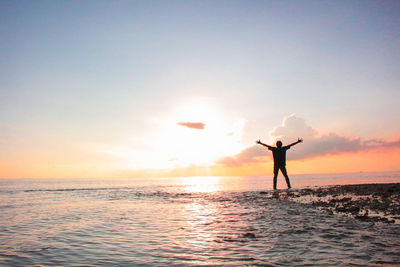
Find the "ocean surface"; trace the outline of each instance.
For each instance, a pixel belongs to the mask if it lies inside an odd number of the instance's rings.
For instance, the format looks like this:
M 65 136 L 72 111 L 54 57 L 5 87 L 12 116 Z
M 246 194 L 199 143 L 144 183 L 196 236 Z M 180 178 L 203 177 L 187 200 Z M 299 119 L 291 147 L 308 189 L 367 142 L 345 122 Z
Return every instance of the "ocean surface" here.
M 367 266 L 400 265 L 400 225 L 362 222 L 352 218 L 327 212 L 286 200 L 270 198 L 272 177 L 189 177 L 183 178 L 117 179 L 0 179 L 0 266 L 121 266 L 216 265 L 311 266 Z M 400 182 L 400 172 L 394 173 L 362 173 L 327 175 L 299 175 L 290 177 L 294 188 L 343 184 Z M 279 177 L 278 187 L 285 188 L 284 179 Z

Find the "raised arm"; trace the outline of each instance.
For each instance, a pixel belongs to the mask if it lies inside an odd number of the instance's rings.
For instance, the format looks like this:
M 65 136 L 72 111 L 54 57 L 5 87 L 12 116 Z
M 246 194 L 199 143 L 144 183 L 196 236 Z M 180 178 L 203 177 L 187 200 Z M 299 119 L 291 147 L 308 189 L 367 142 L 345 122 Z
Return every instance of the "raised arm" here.
M 288 147 L 290 147 L 299 143 L 303 142 L 303 139 L 299 138 L 298 139 L 297 141 L 293 143 L 288 145 Z
M 270 149 L 271 147 L 272 149 L 272 147 L 268 145 L 263 143 L 259 140 L 257 141 L 256 142 L 256 143 L 261 145 L 265 146 Z

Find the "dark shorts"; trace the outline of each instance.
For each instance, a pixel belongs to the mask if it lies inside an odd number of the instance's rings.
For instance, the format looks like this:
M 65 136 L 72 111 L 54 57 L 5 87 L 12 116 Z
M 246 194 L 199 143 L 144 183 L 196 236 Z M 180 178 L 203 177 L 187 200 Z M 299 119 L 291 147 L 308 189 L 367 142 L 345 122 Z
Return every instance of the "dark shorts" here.
M 287 173 L 286 168 L 286 166 L 284 165 L 274 165 L 274 175 L 277 175 L 280 169 L 282 173 L 285 174 Z

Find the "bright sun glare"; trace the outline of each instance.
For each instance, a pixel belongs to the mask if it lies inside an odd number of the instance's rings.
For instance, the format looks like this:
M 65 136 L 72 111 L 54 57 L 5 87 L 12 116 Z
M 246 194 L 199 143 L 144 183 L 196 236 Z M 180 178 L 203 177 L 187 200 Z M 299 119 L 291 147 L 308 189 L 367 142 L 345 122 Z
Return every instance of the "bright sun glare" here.
M 238 119 L 231 123 L 225 120 L 222 113 L 217 110 L 211 105 L 207 103 L 197 102 L 191 102 L 179 107 L 175 113 L 165 121 L 165 128 L 159 141 L 159 147 L 168 152 L 169 160 L 171 167 L 186 166 L 193 164 L 210 164 L 219 158 L 237 153 L 243 148 L 241 140 L 242 138 L 243 119 Z M 204 129 L 197 129 L 179 125 L 177 124 L 181 122 L 200 123 L 204 123 Z
M 217 108 L 206 101 L 187 101 L 173 112 L 162 118 L 157 118 L 158 129 L 147 136 L 147 140 L 142 140 L 140 148 L 133 149 L 133 147 L 113 147 L 105 149 L 105 152 L 119 158 L 122 165 L 127 168 L 160 169 L 187 167 L 191 165 L 196 165 L 209 166 L 222 157 L 233 155 L 241 151 L 245 147 L 242 143 L 242 136 L 244 121 L 242 118 L 232 119 Z M 190 127 L 194 125 L 200 125 L 205 127 Z

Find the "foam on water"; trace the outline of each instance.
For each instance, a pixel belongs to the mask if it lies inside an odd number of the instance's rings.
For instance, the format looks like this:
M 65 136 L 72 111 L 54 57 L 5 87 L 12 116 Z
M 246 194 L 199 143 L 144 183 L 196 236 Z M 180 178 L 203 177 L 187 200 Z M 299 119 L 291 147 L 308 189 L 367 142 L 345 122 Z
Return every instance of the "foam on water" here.
M 88 266 L 111 265 L 141 265 L 164 266 L 168 264 L 181 265 L 314 265 L 361 265 L 400 264 L 400 229 L 399 225 L 375 224 L 358 221 L 352 218 L 331 214 L 283 199 L 270 198 L 271 191 L 249 190 L 205 190 L 190 183 L 172 184 L 119 183 L 73 182 L 44 183 L 39 185 L 3 184 L 0 191 L 1 202 L 0 211 L 0 265 L 15 266 L 40 265 L 83 265 Z

